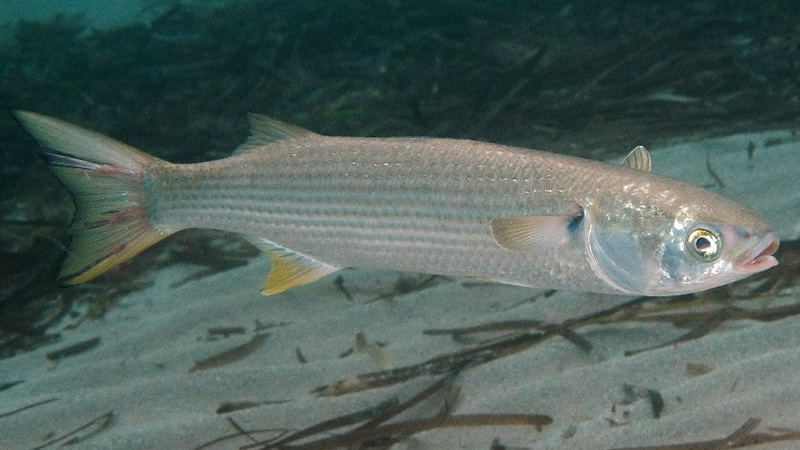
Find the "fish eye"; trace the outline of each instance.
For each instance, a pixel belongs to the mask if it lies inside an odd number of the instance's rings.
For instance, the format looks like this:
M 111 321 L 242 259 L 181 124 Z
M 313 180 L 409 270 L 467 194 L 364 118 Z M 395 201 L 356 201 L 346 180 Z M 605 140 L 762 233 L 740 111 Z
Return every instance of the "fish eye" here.
M 697 228 L 690 233 L 688 237 L 688 243 L 694 255 L 705 261 L 713 261 L 718 257 L 721 251 L 722 245 L 720 237 L 712 231 L 704 228 Z

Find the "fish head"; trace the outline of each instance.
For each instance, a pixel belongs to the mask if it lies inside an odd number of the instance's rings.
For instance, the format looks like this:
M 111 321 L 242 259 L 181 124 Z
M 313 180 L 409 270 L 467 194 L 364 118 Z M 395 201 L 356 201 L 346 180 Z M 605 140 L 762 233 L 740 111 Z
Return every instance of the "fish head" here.
M 616 289 L 634 295 L 665 296 L 678 295 L 707 290 L 739 280 L 777 265 L 778 261 L 773 255 L 779 244 L 777 233 L 755 213 L 746 207 L 716 194 L 681 182 L 679 186 L 652 192 L 649 186 L 644 195 L 620 195 L 614 200 L 591 205 L 586 244 L 589 258 L 595 273 Z

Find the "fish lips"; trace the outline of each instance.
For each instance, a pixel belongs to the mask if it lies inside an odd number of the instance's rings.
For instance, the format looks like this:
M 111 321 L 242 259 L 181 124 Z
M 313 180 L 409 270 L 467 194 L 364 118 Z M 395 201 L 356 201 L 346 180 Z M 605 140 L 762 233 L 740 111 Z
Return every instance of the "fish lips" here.
M 760 240 L 756 246 L 742 258 L 742 264 L 739 265 L 740 270 L 750 273 L 757 273 L 775 266 L 778 264 L 778 260 L 773 256 L 779 246 L 779 240 L 776 232 L 770 232 Z

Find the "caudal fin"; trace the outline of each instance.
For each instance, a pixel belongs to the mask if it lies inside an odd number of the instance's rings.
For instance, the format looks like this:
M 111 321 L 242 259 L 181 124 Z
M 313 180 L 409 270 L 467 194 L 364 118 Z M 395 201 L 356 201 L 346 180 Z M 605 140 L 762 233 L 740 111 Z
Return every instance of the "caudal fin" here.
M 79 284 L 90 280 L 117 265 L 129 259 L 174 232 L 157 230 L 149 220 L 146 206 L 143 179 L 150 166 L 163 162 L 132 147 L 95 132 L 83 129 L 60 120 L 25 111 L 15 111 L 14 115 L 22 126 L 41 146 L 40 154 L 50 169 L 73 195 L 76 211 L 70 228 L 71 242 L 60 275 L 66 284 Z

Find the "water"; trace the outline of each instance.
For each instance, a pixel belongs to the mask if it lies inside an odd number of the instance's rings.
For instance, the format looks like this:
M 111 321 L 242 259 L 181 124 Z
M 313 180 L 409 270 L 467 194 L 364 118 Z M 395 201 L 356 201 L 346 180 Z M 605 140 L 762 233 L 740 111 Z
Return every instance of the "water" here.
M 107 134 L 173 162 L 194 162 L 223 157 L 246 138 L 246 112 L 259 112 L 330 135 L 464 137 L 603 159 L 623 155 L 636 145 L 795 126 L 800 107 L 799 2 L 683 2 L 576 2 L 379 0 L 181 1 L 32 2 L 28 0 L 0 4 L 0 111 L 20 108 L 55 116 Z M 236 267 L 257 256 L 252 248 L 232 237 L 211 233 L 186 234 L 171 240 L 85 287 L 63 289 L 55 278 L 67 242 L 66 227 L 73 211 L 69 196 L 33 154 L 33 143 L 10 117 L 0 112 L 0 316 L 0 359 L 59 340 L 60 333 L 52 327 L 69 319 L 102 317 L 123 294 L 150 284 L 154 273 L 177 262 L 198 264 L 213 273 Z
M 110 2 L 98 21 L 93 3 L 47 3 L 14 11 L 15 3 L 4 4 L 7 40 L 0 46 L 0 109 L 23 108 L 59 117 L 103 132 L 174 162 L 193 162 L 226 156 L 246 135 L 245 112 L 261 112 L 327 134 L 385 136 L 418 135 L 473 138 L 602 159 L 620 155 L 637 144 L 650 144 L 671 138 L 776 128 L 791 122 L 798 108 L 796 6 L 729 7 L 722 3 L 602 3 L 582 1 L 553 5 L 527 2 L 325 1 L 134 2 Z M 0 206 L 0 216 L 10 227 L 4 238 L 7 273 L 17 281 L 29 268 L 17 262 L 24 252 L 48 246 L 47 266 L 57 262 L 71 210 L 69 198 L 26 148 L 33 145 L 7 114 L 1 117 L 4 199 Z M 27 290 L 11 281 L 7 299 Z M 24 11 L 24 21 L 11 19 Z

